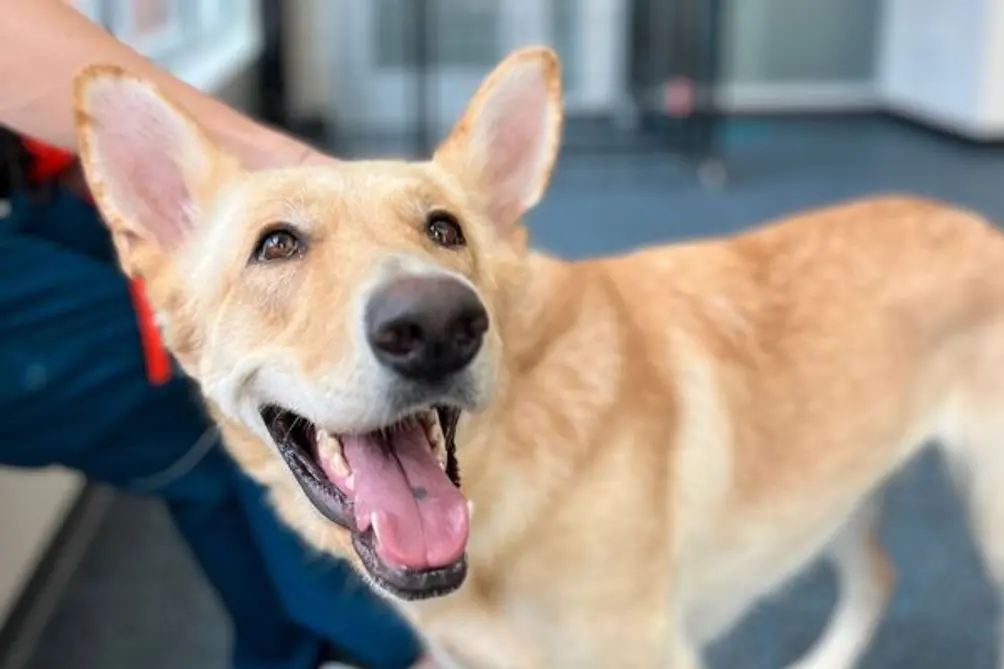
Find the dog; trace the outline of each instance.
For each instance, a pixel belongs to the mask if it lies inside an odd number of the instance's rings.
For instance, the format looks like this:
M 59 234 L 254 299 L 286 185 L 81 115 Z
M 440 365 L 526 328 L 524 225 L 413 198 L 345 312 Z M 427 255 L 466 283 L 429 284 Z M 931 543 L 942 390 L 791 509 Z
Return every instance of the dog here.
M 1004 308 L 1004 235 L 974 212 L 922 198 L 891 195 L 832 205 L 761 225 L 752 231 L 573 262 L 532 250 L 521 219 L 544 195 L 558 154 L 563 116 L 560 63 L 548 47 L 526 47 L 509 54 L 482 83 L 459 122 L 428 161 L 366 161 L 250 172 L 219 148 L 191 118 L 147 82 L 111 67 L 91 66 L 79 76 L 75 93 L 82 164 L 126 275 L 143 279 L 168 348 L 196 383 L 236 462 L 269 490 L 280 516 L 318 550 L 347 559 L 416 626 L 444 666 L 468 669 L 700 668 L 702 649 L 817 557 L 831 560 L 840 579 L 841 596 L 821 638 L 795 666 L 801 669 L 851 668 L 866 648 L 894 587 L 894 570 L 875 533 L 880 486 L 929 443 L 938 443 L 954 466 L 987 567 L 998 586 L 1004 583 Z

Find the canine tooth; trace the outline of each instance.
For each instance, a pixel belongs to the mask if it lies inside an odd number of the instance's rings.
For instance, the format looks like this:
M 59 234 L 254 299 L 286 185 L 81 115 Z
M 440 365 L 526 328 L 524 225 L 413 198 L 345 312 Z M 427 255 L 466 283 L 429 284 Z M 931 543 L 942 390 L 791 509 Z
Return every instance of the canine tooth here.
M 347 477 L 350 473 L 349 466 L 345 460 L 341 442 L 335 437 L 322 430 L 318 430 L 316 438 L 319 458 L 330 464 L 332 472 L 340 477 Z
M 372 528 L 378 543 L 382 541 L 380 526 L 378 522 L 378 514 L 375 510 L 371 515 L 370 520 L 370 527 Z
M 328 460 L 331 464 L 333 473 L 340 477 L 346 477 L 346 481 L 351 480 L 350 470 L 347 462 L 339 449 L 339 451 Z
M 354 474 L 349 474 L 344 480 L 344 487 L 349 491 L 354 491 Z
M 474 505 L 473 501 L 469 500 L 467 502 L 469 519 L 473 518 L 474 512 Z
M 445 441 L 445 437 L 438 420 L 431 422 L 427 430 L 428 434 L 434 445 L 440 445 Z
M 338 445 L 333 443 L 334 439 L 325 431 L 318 428 L 315 432 L 315 438 L 318 454 L 320 456 L 325 458 L 330 457 L 332 451 Z
M 444 450 L 445 442 L 445 438 L 438 420 L 438 418 L 426 426 L 426 435 L 434 451 L 438 452 Z

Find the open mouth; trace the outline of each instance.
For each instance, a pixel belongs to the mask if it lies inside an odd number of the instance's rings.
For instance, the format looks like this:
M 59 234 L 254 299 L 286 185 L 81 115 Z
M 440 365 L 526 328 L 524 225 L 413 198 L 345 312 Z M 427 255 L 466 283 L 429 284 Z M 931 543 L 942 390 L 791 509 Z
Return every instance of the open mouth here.
M 469 529 L 469 508 L 461 492 L 454 438 L 460 410 L 444 406 L 420 411 L 384 428 L 361 434 L 331 434 L 291 411 L 270 404 L 261 410 L 261 416 L 278 448 L 308 498 L 324 516 L 351 532 L 355 549 L 368 573 L 379 586 L 401 599 L 414 600 L 444 595 L 460 587 L 467 575 L 466 546 Z

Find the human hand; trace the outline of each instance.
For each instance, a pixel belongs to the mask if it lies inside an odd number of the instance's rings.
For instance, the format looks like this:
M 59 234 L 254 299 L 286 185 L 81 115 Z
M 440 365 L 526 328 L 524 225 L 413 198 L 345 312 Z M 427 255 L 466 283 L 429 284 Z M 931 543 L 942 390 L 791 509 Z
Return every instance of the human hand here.
M 254 170 L 277 169 L 302 166 L 329 166 L 339 163 L 337 159 L 289 136 L 260 128 L 260 132 L 247 140 L 238 150 L 237 156 L 247 168 Z

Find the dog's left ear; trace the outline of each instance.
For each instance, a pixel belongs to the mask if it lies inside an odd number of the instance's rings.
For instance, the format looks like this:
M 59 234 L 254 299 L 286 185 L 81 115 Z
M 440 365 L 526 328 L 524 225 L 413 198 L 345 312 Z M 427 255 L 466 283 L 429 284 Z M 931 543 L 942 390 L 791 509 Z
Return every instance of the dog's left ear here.
M 163 97 L 153 85 L 112 66 L 93 66 L 83 71 L 76 80 L 75 101 L 81 162 L 91 191 L 115 242 L 121 265 L 126 273 L 133 276 L 159 272 L 185 244 L 205 214 L 209 201 L 237 168 L 236 162 L 216 149 L 193 120 Z
M 474 95 L 465 113 L 448 138 L 436 152 L 434 160 L 459 178 L 481 195 L 487 213 L 504 234 L 515 232 L 522 216 L 540 200 L 548 184 L 558 153 L 563 115 L 560 62 L 552 49 L 541 47 L 532 47 L 515 51 L 499 64 Z

